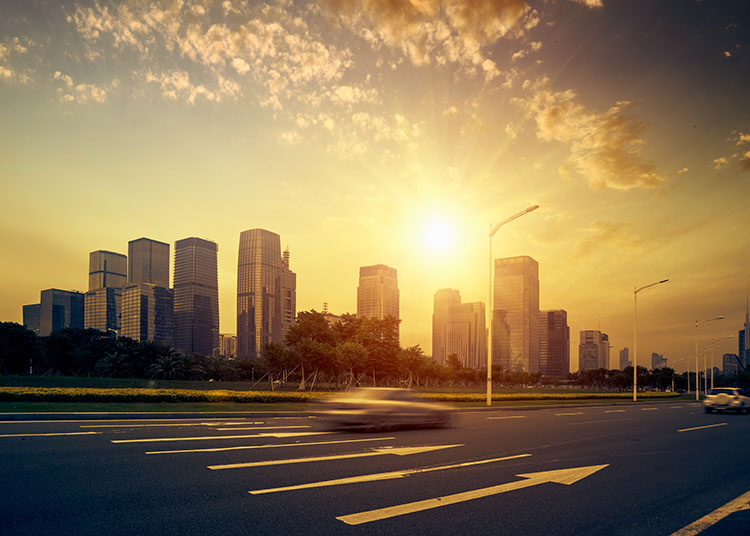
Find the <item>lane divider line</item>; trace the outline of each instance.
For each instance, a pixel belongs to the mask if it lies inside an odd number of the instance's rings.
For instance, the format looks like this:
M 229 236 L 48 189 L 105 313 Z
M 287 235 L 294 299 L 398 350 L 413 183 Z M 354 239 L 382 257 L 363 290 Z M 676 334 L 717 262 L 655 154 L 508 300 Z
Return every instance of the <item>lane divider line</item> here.
M 265 433 L 241 435 L 230 435 L 208 436 L 188 437 L 154 438 L 119 440 L 111 440 L 112 443 L 134 443 L 157 442 L 189 441 L 194 440 L 215 440 L 238 439 L 254 438 L 273 437 L 277 438 L 294 437 L 299 437 L 313 435 L 321 435 L 334 433 L 336 432 L 280 432 L 278 433 Z
M 734 512 L 746 510 L 750 510 L 750 490 L 742 495 L 711 512 L 710 513 L 678 531 L 674 532 L 671 536 L 693 536 L 698 534 Z
M 472 466 L 533 456 L 530 454 L 520 454 L 511 456 L 440 466 L 370 474 L 310 483 L 283 487 L 254 490 L 249 491 L 248 493 L 255 495 L 323 487 L 384 480 L 401 478 L 412 475 Z
M 54 436 L 69 436 L 86 435 L 101 434 L 101 432 L 96 432 L 91 431 L 87 432 L 80 432 L 58 433 L 43 433 L 21 434 L 6 434 L 0 435 L 0 438 L 19 437 L 31 437 Z
M 566 413 L 560 413 L 554 415 L 556 416 L 565 416 L 582 415 L 585 413 L 583 412 L 570 412 Z
M 290 459 L 273 460 L 265 461 L 228 464 L 207 466 L 208 469 L 215 470 L 244 468 L 279 465 L 346 459 L 358 458 L 393 454 L 402 456 L 406 455 L 417 454 L 449 448 L 464 446 L 464 444 L 454 444 L 450 445 L 440 445 L 416 447 L 382 447 L 374 448 L 370 451 L 366 452 L 324 456 Z
M 510 419 L 514 419 L 527 418 L 527 416 L 525 415 L 514 415 L 510 416 L 504 416 L 488 417 L 487 420 L 491 420 Z
M 144 453 L 148 455 L 159 454 L 193 453 L 202 452 L 218 452 L 236 450 L 275 448 L 323 445 L 359 442 L 394 440 L 396 437 L 383 437 L 379 438 L 372 438 L 348 440 L 340 440 L 324 441 L 304 443 L 280 444 L 251 445 L 247 446 L 225 447 L 214 448 L 194 449 L 159 451 L 149 451 Z
M 174 424 L 170 423 L 148 424 L 118 424 L 96 425 L 80 425 L 80 428 L 125 428 L 148 427 L 176 427 L 199 426 L 212 426 L 241 425 L 266 424 L 263 422 L 218 422 L 214 423 L 210 422 L 202 422 L 198 423 L 178 423 Z
M 677 432 L 683 432 L 697 430 L 711 428 L 715 427 L 724 426 L 728 424 L 727 422 L 723 422 L 725 423 L 721 423 L 709 425 L 695 427 L 682 429 L 677 430 Z
M 290 429 L 309 428 L 312 426 L 308 425 L 291 425 L 289 426 L 274 426 L 252 427 L 242 427 L 220 428 L 216 428 L 216 430 L 221 431 L 244 430 L 254 430 L 277 429 Z
M 659 408 L 654 407 L 650 407 L 648 408 L 641 408 L 642 411 L 655 411 L 659 409 Z
M 607 410 L 603 413 L 619 413 L 626 412 L 626 410 L 621 409 L 617 409 L 615 410 Z
M 569 422 L 568 425 L 577 425 L 586 424 L 601 423 L 612 422 L 632 420 L 631 418 L 618 418 L 614 419 L 607 419 L 599 420 L 583 421 Z

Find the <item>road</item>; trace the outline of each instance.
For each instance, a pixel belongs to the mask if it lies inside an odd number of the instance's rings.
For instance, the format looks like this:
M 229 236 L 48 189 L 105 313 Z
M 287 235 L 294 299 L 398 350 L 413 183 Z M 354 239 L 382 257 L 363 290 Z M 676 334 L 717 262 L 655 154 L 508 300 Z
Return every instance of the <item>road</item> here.
M 134 420 L 3 421 L 0 425 L 0 532 L 5 535 L 108 534 L 264 534 L 302 534 L 673 535 L 750 535 L 750 510 L 742 509 L 750 495 L 728 504 L 750 491 L 750 415 L 706 414 L 693 402 L 668 403 L 460 413 L 453 428 L 400 430 L 384 433 L 322 432 L 314 415 L 270 418 Z M 698 532 L 684 528 L 725 506 Z

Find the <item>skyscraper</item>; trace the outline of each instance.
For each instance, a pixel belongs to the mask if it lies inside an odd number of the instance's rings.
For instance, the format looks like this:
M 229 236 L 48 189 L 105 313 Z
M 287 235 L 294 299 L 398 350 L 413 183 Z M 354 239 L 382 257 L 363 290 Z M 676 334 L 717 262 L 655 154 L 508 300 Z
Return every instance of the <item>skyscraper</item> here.
M 474 302 L 452 305 L 448 311 L 448 323 L 446 324 L 445 351 L 446 356 L 454 354 L 462 365 L 467 368 L 479 369 L 486 366 L 486 350 L 485 307 L 483 302 Z
M 667 359 L 662 356 L 664 355 L 653 352 L 651 355 L 651 369 L 659 369 L 667 366 Z
M 382 264 L 360 267 L 359 284 L 357 290 L 357 316 L 382 319 L 388 317 L 399 318 L 399 292 L 397 280 L 397 270 Z
M 738 335 L 738 356 L 740 361 L 745 368 L 745 369 L 750 370 L 750 302 L 746 302 L 746 315 L 743 329 L 739 330 Z
M 539 282 L 537 261 L 527 256 L 519 256 L 507 258 L 495 259 L 495 269 L 493 299 L 493 364 L 512 370 L 521 370 L 531 373 L 539 372 Z M 495 319 L 502 317 L 505 326 L 494 326 Z M 502 335 L 506 330 L 509 340 L 503 340 Z M 503 315 L 497 315 L 494 311 L 504 311 Z
M 565 379 L 570 371 L 570 334 L 567 322 L 567 312 L 563 310 L 548 310 L 539 312 L 539 371 L 545 376 L 558 379 Z
M 151 340 L 170 345 L 174 345 L 174 325 L 173 318 L 174 296 L 173 290 L 147 283 L 139 283 L 126 286 L 122 296 L 122 310 L 120 336 L 139 341 Z
M 129 284 L 144 283 L 150 283 L 165 288 L 169 288 L 169 244 L 146 238 L 140 238 L 128 242 L 128 271 L 127 276 Z
M 288 330 L 295 321 L 296 315 L 296 274 L 290 268 L 290 253 L 288 249 L 283 252 L 282 259 L 281 285 L 282 287 L 282 329 L 284 338 Z
M 609 369 L 609 342 L 608 335 L 598 330 L 580 330 L 579 358 L 579 370 L 588 370 L 602 368 Z
M 30 304 L 22 306 L 23 320 L 23 325 L 28 329 L 32 331 L 37 335 L 39 335 L 40 327 L 40 304 Z
M 282 258 L 279 234 L 257 228 L 244 231 L 240 234 L 238 264 L 237 303 L 237 355 L 241 358 L 259 358 L 265 344 L 272 342 L 281 343 L 284 339 L 284 315 L 282 304 L 283 287 L 282 282 Z M 291 277 L 286 277 L 286 284 L 291 284 Z
M 123 254 L 102 250 L 94 251 L 89 254 L 89 280 L 88 289 L 89 291 L 102 288 L 120 288 L 124 287 L 127 281 L 127 257 Z
M 40 319 L 39 336 L 46 336 L 66 328 L 84 328 L 84 294 L 76 291 L 67 291 L 56 289 L 47 289 L 40 292 Z
M 193 353 L 211 355 L 219 345 L 217 243 L 199 238 L 192 237 L 176 241 L 174 263 L 174 341 L 176 349 L 186 354 Z
M 449 321 L 449 310 L 451 306 L 461 304 L 461 298 L 458 290 L 446 288 L 437 291 L 434 296 L 434 303 L 432 319 L 432 357 L 439 365 L 445 365 L 447 356 L 446 349 L 447 328 Z
M 627 366 L 632 366 L 632 363 L 629 358 L 629 348 L 626 347 L 619 351 L 619 366 L 620 370 L 624 370 Z
M 120 326 L 122 288 L 126 284 L 127 276 L 127 257 L 122 254 L 101 250 L 90 252 L 89 259 L 89 288 L 85 295 L 84 320 L 84 327 L 106 332 L 116 332 Z

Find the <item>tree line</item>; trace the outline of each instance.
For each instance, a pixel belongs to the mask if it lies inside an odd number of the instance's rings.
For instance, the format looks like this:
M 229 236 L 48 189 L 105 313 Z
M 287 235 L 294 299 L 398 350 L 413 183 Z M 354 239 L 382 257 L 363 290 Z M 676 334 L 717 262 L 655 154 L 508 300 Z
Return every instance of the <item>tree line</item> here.
M 330 323 L 322 313 L 313 310 L 298 313 L 296 320 L 287 331 L 284 342 L 264 344 L 260 359 L 247 359 L 179 353 L 171 346 L 152 341 L 140 342 L 125 338 L 113 338 L 106 333 L 91 329 L 65 329 L 41 338 L 23 326 L 8 322 L 0 323 L 0 373 L 17 374 L 148 378 L 178 380 L 251 381 L 270 388 L 294 386 L 298 389 L 344 389 L 355 385 L 408 386 L 420 387 L 437 386 L 483 387 L 486 383 L 486 369 L 464 368 L 456 355 L 449 355 L 444 366 L 425 355 L 419 345 L 403 348 L 399 342 L 399 320 L 394 318 L 376 319 L 344 314 L 338 322 Z M 569 375 L 566 383 L 588 388 L 622 390 L 632 387 L 632 367 L 622 371 L 601 369 L 580 371 Z M 538 374 L 511 370 L 495 365 L 493 369 L 493 384 L 509 386 L 525 386 L 555 383 Z M 638 366 L 639 386 L 660 389 L 670 388 L 674 377 L 676 389 L 684 389 L 688 381 L 667 368 L 650 371 Z M 740 380 L 750 386 L 750 379 L 741 376 Z

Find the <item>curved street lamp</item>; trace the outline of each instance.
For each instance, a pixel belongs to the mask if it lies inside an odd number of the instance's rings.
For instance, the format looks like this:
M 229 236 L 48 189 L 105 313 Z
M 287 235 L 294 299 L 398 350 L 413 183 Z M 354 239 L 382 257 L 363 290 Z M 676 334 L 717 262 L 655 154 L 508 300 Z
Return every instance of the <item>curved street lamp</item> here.
M 695 366 L 696 374 L 696 401 L 700 400 L 699 399 L 700 387 L 698 371 L 699 364 L 698 359 L 698 327 L 702 324 L 708 322 L 724 319 L 724 315 L 712 318 L 703 320 L 700 321 L 696 320 L 695 325 L 695 360 L 696 368 Z
M 500 227 L 522 216 L 539 208 L 539 205 L 533 205 L 518 213 L 495 224 L 490 224 L 489 233 L 489 285 L 488 308 L 487 316 L 488 320 L 487 324 L 488 328 L 487 361 L 487 376 L 486 405 L 491 407 L 492 397 L 492 309 L 493 287 L 493 279 L 492 238 Z
M 633 402 L 637 402 L 637 294 L 641 291 L 654 286 L 668 282 L 670 279 L 663 279 L 663 280 L 638 288 L 634 288 L 634 340 L 633 371 Z

